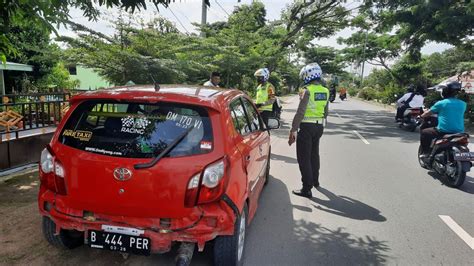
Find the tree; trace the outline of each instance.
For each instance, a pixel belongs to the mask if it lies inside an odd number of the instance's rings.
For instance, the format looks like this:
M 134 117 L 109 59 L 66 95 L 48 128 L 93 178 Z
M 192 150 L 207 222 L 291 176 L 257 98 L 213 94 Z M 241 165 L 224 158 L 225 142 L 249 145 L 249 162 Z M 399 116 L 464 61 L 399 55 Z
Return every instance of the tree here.
M 414 60 L 415 63 L 421 60 L 420 50 L 427 41 L 443 42 L 455 45 L 463 45 L 472 48 L 472 41 L 471 37 L 474 32 L 472 25 L 474 25 L 474 1 L 456 0 L 428 1 L 422 0 L 364 0 L 361 10 L 370 16 L 371 20 L 376 22 L 376 29 L 380 32 L 388 32 L 395 30 L 398 37 L 408 49 L 410 57 Z
M 303 47 L 314 39 L 327 37 L 332 35 L 347 25 L 347 16 L 350 12 L 350 10 L 346 10 L 342 5 L 345 1 L 332 0 L 324 1 L 305 1 L 297 0 L 284 11 L 282 17 L 282 23 L 285 29 L 285 35 L 281 42 L 280 47 L 285 48 L 298 43 L 299 47 Z
M 342 74 L 345 66 L 344 60 L 342 56 L 339 51 L 331 47 L 323 46 L 313 46 L 307 50 L 304 54 L 305 60 L 306 58 L 306 63 L 317 62 L 322 69 L 324 73 L 337 74 Z
M 8 0 L 0 1 L 0 61 L 6 61 L 6 57 L 16 53 L 16 47 L 11 43 L 9 34 L 11 26 L 16 23 L 29 22 L 33 23 L 51 32 L 55 32 L 54 25 L 61 24 L 70 19 L 69 13 L 70 7 L 78 8 L 83 11 L 84 15 L 92 20 L 97 19 L 99 12 L 96 6 L 106 6 L 107 8 L 116 7 L 120 7 L 127 11 L 135 12 L 134 11 L 147 8 L 147 3 L 151 2 L 156 7 L 161 4 L 166 7 L 174 0 L 82 0 L 64 0 L 60 1 L 46 0 L 30 0 L 26 1 Z M 209 6 L 209 0 L 205 1 Z

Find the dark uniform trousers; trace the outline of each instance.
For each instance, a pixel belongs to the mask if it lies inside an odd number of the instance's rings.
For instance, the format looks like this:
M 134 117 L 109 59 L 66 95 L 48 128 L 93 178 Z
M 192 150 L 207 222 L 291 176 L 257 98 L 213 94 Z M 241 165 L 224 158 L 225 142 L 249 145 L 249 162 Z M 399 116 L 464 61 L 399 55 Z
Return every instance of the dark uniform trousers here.
M 310 191 L 313 186 L 319 186 L 319 172 L 320 166 L 319 145 L 320 139 L 323 133 L 324 129 L 323 124 L 307 123 L 302 122 L 300 126 L 297 136 L 297 159 L 302 177 L 303 190 Z

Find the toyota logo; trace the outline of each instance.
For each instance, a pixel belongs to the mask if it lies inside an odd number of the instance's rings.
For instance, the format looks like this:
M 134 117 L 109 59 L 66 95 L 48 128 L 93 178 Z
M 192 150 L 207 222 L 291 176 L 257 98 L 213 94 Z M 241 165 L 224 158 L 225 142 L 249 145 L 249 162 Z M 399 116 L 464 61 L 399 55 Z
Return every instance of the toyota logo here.
M 130 179 L 131 179 L 132 175 L 132 171 L 126 168 L 116 168 L 113 174 L 115 179 L 119 181 L 126 181 Z

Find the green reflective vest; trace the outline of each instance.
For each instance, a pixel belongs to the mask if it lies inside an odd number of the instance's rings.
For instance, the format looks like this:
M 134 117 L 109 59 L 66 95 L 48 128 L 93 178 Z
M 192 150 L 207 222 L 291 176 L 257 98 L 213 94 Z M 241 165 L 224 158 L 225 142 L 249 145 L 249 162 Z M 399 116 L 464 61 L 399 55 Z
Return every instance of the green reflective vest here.
M 328 103 L 329 94 L 329 90 L 321 85 L 310 84 L 306 88 L 310 94 L 308 103 L 302 123 L 322 123 L 325 116 L 325 110 Z
M 268 89 L 271 85 L 268 81 L 263 87 L 261 83 L 257 88 L 256 97 L 256 104 L 262 104 L 268 101 L 269 100 Z M 273 105 L 271 104 L 269 105 L 260 106 L 259 111 L 272 111 L 273 109 Z

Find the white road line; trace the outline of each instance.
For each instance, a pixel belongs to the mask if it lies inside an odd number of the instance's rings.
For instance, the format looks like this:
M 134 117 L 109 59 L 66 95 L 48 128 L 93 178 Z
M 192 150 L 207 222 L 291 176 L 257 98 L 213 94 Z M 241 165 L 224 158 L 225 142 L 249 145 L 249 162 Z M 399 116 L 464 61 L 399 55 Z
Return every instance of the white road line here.
M 357 135 L 362 141 L 363 142 L 368 145 L 369 144 L 370 144 L 360 133 L 355 130 L 353 130 L 353 133 Z
M 450 216 L 444 215 L 439 215 L 440 218 L 457 234 L 470 248 L 474 250 L 474 237 L 473 237 L 457 224 Z
M 337 116 L 341 119 L 342 119 L 342 117 L 339 113 L 335 112 Z

